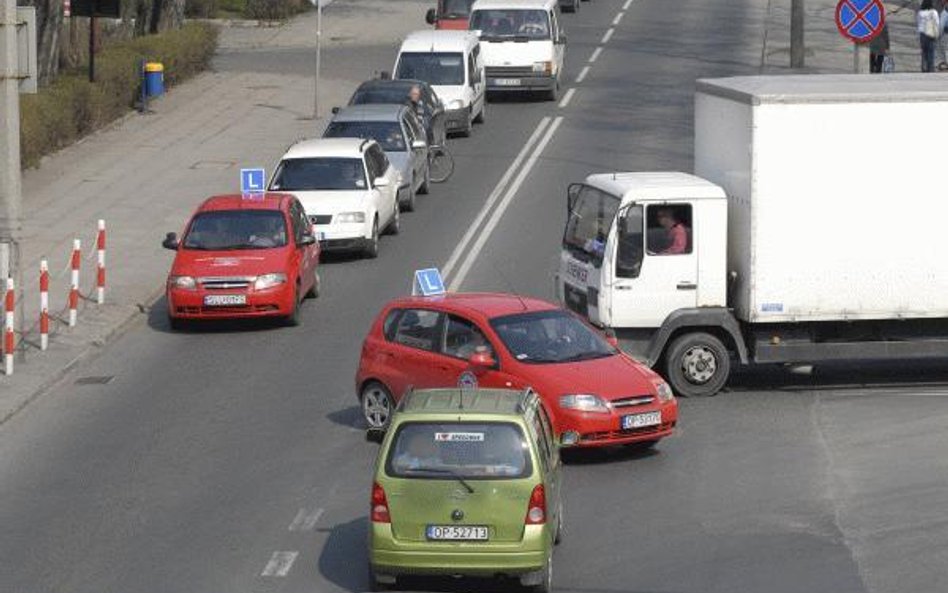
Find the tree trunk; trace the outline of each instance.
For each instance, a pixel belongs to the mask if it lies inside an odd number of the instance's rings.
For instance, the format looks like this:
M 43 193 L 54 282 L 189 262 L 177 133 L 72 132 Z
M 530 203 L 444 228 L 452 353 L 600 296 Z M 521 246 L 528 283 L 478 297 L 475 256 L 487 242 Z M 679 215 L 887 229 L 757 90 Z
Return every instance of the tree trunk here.
M 63 18 L 62 0 L 30 0 L 24 4 L 36 7 L 37 27 L 37 62 L 40 81 L 45 84 L 55 77 L 59 69 L 60 43 L 60 35 Z

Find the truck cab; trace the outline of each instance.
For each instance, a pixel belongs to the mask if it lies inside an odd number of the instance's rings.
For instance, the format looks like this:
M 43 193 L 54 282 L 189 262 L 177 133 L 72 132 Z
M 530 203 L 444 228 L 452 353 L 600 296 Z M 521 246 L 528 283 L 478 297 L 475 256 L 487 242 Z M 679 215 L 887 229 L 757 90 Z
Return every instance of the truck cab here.
M 668 338 L 669 320 L 726 314 L 727 300 L 726 274 L 727 198 L 723 188 L 690 174 L 673 172 L 591 174 L 584 182 L 571 185 L 568 191 L 568 212 L 556 282 L 557 299 L 566 307 L 585 317 L 593 324 L 615 332 L 624 351 L 646 364 L 655 365 Z
M 425 19 L 429 25 L 434 25 L 436 29 L 453 30 L 467 30 L 471 11 L 474 0 L 438 0 L 436 8 L 431 8 L 427 11 Z

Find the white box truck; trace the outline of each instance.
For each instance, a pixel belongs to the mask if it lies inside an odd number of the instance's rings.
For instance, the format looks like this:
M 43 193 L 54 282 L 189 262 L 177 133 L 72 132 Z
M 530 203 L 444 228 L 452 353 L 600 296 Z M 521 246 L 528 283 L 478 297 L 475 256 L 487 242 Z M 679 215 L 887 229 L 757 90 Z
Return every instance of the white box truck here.
M 931 75 L 822 75 L 745 77 L 698 81 L 695 108 L 695 175 L 669 172 L 596 174 L 569 188 L 567 221 L 556 284 L 557 299 L 598 326 L 613 329 L 622 348 L 651 366 L 660 366 L 677 394 L 712 395 L 724 387 L 733 366 L 948 357 L 948 182 L 941 171 L 948 132 L 948 84 Z

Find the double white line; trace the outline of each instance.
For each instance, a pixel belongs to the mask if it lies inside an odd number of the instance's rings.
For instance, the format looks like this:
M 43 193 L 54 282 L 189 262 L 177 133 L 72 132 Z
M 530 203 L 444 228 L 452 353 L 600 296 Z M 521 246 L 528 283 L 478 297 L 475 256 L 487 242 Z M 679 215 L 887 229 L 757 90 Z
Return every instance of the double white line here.
M 443 278 L 448 278 L 457 265 L 457 272 L 451 277 L 448 286 L 448 291 L 456 291 L 460 288 L 472 266 L 523 183 L 562 122 L 563 116 L 553 118 L 546 116 L 540 122 L 517 156 L 488 197 L 484 205 L 441 270 Z M 489 213 L 490 217 L 484 227 L 480 228 Z M 499 199 L 499 204 L 494 208 Z

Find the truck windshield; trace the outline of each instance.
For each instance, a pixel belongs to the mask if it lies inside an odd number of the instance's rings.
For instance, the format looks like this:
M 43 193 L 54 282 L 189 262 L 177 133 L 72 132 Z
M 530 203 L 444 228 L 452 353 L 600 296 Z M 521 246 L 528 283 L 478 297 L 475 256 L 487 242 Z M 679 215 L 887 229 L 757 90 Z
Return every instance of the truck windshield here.
M 529 476 L 532 472 L 529 445 L 521 428 L 517 424 L 506 422 L 410 422 L 400 426 L 389 448 L 386 463 L 386 473 L 392 477 L 423 479 L 511 479 Z
M 395 77 L 399 79 L 414 79 L 424 81 L 431 85 L 463 85 L 465 80 L 465 71 L 463 55 L 459 52 L 442 53 L 427 52 L 423 53 L 402 53 L 399 58 Z
M 591 262 L 598 267 L 602 263 L 607 239 L 620 204 L 619 199 L 593 187 L 583 185 L 577 195 L 567 221 L 563 241 L 563 247 L 582 260 Z
M 330 123 L 323 136 L 329 138 L 352 138 L 375 139 L 385 152 L 406 152 L 406 143 L 399 122 L 373 121 L 338 121 Z
M 562 310 L 543 311 L 517 314 L 490 319 L 490 323 L 511 355 L 520 362 L 534 364 L 576 362 L 608 357 L 618 353 L 614 347 L 573 314 Z
M 481 31 L 480 38 L 486 41 L 529 40 L 551 40 L 551 29 L 548 15 L 544 10 L 528 9 L 484 9 L 475 11 L 470 18 L 469 30 Z
M 283 213 L 277 210 L 251 210 L 232 210 L 210 211 L 197 214 L 191 223 L 183 243 L 184 249 L 221 251 L 245 249 L 258 249 L 282 247 L 287 243 L 286 225 Z
M 440 13 L 441 17 L 439 18 L 452 19 L 466 18 L 469 17 L 471 8 L 475 0 L 442 0 L 442 5 Z
M 362 160 L 358 158 L 342 158 L 327 157 L 323 158 L 307 158 L 285 159 L 279 165 L 269 189 L 275 191 L 355 190 L 366 190 L 366 181 Z

